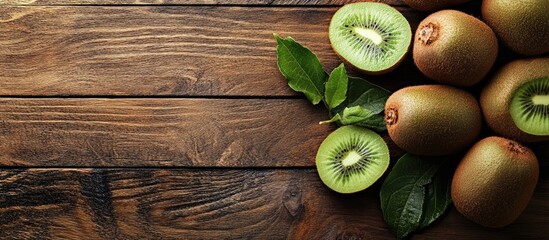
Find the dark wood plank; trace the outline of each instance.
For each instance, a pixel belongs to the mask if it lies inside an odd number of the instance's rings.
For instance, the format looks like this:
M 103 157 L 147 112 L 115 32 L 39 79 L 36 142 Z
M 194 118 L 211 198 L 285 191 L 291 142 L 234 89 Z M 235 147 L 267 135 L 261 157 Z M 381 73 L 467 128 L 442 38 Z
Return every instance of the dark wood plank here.
M 63 99 L 52 98 L 45 99 L 0 99 L 0 165 L 7 166 L 173 166 L 221 166 L 225 167 L 268 166 L 313 166 L 317 148 L 322 140 L 334 129 L 336 125 L 319 125 L 318 122 L 328 118 L 326 111 L 320 106 L 313 106 L 304 99 Z
M 0 5 L 81 5 L 341 5 L 354 2 L 359 2 L 359 0 L 2 0 Z M 397 6 L 406 5 L 400 0 L 368 0 L 371 1 L 382 2 L 391 5 Z
M 381 217 L 378 196 L 379 185 L 358 194 L 343 195 L 332 192 L 323 186 L 314 170 L 307 169 L 265 170 L 222 170 L 200 169 L 161 170 L 139 169 L 130 170 L 99 169 L 25 169 L 0 170 L 0 239 L 213 239 L 394 239 Z M 500 229 L 487 229 L 468 221 L 453 209 L 439 222 L 417 235 L 416 239 L 541 239 L 547 237 L 546 224 L 549 220 L 549 178 L 542 177 L 532 201 L 522 216 L 510 226 Z
M 272 34 L 290 35 L 316 52 L 328 71 L 341 62 L 331 49 L 327 33 L 329 22 L 337 7 L 320 8 L 298 7 L 221 7 L 199 6 L 127 7 L 47 7 L 35 6 L 31 7 L 0 7 L 0 96 L 65 96 L 69 95 L 102 96 L 138 96 L 151 95 L 174 96 L 295 96 L 277 69 L 276 62 L 275 43 Z M 425 77 L 415 68 L 410 58 L 393 73 L 372 79 L 377 83 L 391 89 L 417 83 Z M 412 11 L 407 8 L 399 8 L 415 27 L 426 14 Z

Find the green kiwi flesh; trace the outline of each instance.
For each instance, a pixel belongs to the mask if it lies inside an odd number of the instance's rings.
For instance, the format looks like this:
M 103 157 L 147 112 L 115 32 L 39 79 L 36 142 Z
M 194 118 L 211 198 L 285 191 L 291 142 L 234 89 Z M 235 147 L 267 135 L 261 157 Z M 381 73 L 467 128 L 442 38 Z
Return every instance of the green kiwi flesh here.
M 385 119 L 389 135 L 398 147 L 412 154 L 436 156 L 449 155 L 465 149 L 474 143 L 480 132 L 482 122 L 481 111 L 477 101 L 470 93 L 457 88 L 444 85 L 421 85 L 403 88 L 393 93 L 388 99 L 385 106 Z
M 398 11 L 392 7 L 386 4 L 371 2 L 356 3 L 348 4 L 339 9 L 334 15 L 331 20 L 329 30 L 329 37 L 332 47 L 336 53 L 342 60 L 351 65 L 361 72 L 369 74 L 379 74 L 388 72 L 397 67 L 405 57 L 407 53 L 411 43 L 412 32 L 409 24 L 405 17 Z
M 519 129 L 529 134 L 541 136 L 549 135 L 549 76 L 530 80 L 517 88 L 511 100 L 510 113 L 513 120 Z
M 487 137 L 475 144 L 466 154 L 457 167 L 451 185 L 451 198 L 457 210 L 464 216 L 472 221 L 487 227 L 502 227 L 508 225 L 518 218 L 527 206 L 532 196 L 539 177 L 539 166 L 537 158 L 531 150 L 515 141 L 499 137 Z
M 437 10 L 456 5 L 464 3 L 469 1 L 471 0 L 403 0 L 406 4 L 413 8 L 417 10 L 424 11 L 432 11 Z
M 531 56 L 549 53 L 549 0 L 482 0 L 482 17 L 495 32 L 499 39 L 512 50 L 520 54 Z
M 549 58 L 520 59 L 512 61 L 501 68 L 493 75 L 482 91 L 480 97 L 480 103 L 484 117 L 488 126 L 501 136 L 518 141 L 527 142 L 536 142 L 549 140 L 549 132 L 547 131 L 549 119 L 547 115 L 548 108 L 547 101 L 549 85 Z
M 368 129 L 356 126 L 343 126 L 331 133 L 321 144 L 317 153 L 316 160 L 316 164 L 319 175 L 324 184 L 334 191 L 341 193 L 352 193 L 364 190 L 377 181 L 384 173 L 387 170 L 390 160 L 388 147 L 382 138 L 376 133 Z

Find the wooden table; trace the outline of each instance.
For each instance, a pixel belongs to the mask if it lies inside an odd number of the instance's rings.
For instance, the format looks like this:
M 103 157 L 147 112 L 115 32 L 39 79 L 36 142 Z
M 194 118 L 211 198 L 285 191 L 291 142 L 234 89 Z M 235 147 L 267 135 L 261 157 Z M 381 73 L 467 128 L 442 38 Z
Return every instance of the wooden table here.
M 327 189 L 318 178 L 314 165 L 314 158 L 318 145 L 336 127 L 317 124 L 328 117 L 323 107 L 313 107 L 302 96 L 291 91 L 277 69 L 273 33 L 293 37 L 316 52 L 328 71 L 341 63 L 330 48 L 327 29 L 331 15 L 347 0 L 237 0 L 233 1 L 209 0 L 113 0 L 9 0 L 0 2 L 0 213 L 0 239 L 389 239 L 393 238 L 381 216 L 378 197 L 379 184 L 359 194 L 341 195 Z M 502 229 L 487 229 L 467 221 L 454 208 L 432 227 L 414 236 L 418 239 L 532 239 L 549 238 L 549 180 L 545 164 L 535 195 L 526 211 L 514 224 Z M 392 73 L 369 79 L 392 90 L 413 84 L 432 83 L 420 74 L 409 57 L 405 63 Z M 382 0 L 397 7 L 410 21 L 414 29 L 427 14 L 411 10 L 398 0 Z M 478 2 L 461 7 L 478 16 Z M 393 161 L 403 154 L 390 143 Z M 514 56 L 507 51 L 500 55 L 499 64 Z

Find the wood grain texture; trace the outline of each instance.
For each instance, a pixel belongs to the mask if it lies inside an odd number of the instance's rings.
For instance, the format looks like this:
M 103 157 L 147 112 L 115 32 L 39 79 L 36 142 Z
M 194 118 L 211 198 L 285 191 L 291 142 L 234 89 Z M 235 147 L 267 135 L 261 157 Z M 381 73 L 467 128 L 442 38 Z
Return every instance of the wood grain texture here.
M 320 143 L 336 127 L 333 125 L 319 125 L 318 122 L 328 118 L 326 111 L 321 106 L 313 106 L 305 100 L 299 99 L 61 99 L 54 98 L 43 99 L 0 99 L 0 166 L 66 166 L 71 167 L 94 166 L 214 166 L 218 167 L 275 166 L 314 166 L 316 151 Z
M 277 69 L 276 60 L 276 44 L 271 34 L 278 33 L 282 36 L 290 35 L 317 53 L 326 70 L 330 71 L 341 62 L 330 47 L 327 31 L 331 17 L 338 8 L 334 7 L 319 8 L 303 7 L 252 7 L 173 6 L 151 7 L 100 7 L 96 6 L 78 7 L 74 6 L 54 7 L 33 6 L 29 7 L 0 7 L 0 96 L 65 96 L 70 95 L 99 96 L 295 96 Z M 409 57 L 402 66 L 390 74 L 370 78 L 375 82 L 393 90 L 408 85 L 420 83 L 425 79 Z M 426 14 L 399 8 L 415 27 Z
M 342 5 L 347 3 L 358 2 L 362 0 L 2 0 L 0 4 L 11 5 Z M 396 6 L 406 5 L 400 0 L 369 0 L 371 1 L 380 2 Z
M 113 0 L 0 0 L 0 97 L 0 146 L 0 192 L 0 239 L 394 239 L 382 219 L 379 207 L 379 183 L 359 194 L 343 195 L 332 192 L 321 183 L 314 168 L 314 157 L 319 144 L 336 126 L 316 124 L 328 116 L 321 106 L 314 107 L 290 90 L 276 67 L 275 43 L 271 33 L 290 35 L 317 53 L 328 72 L 340 63 L 330 47 L 327 30 L 330 18 L 340 5 L 355 0 Z M 486 229 L 468 221 L 452 209 L 439 221 L 413 238 L 420 239 L 543 239 L 548 237 L 546 227 L 549 217 L 549 197 L 548 158 L 543 158 L 540 180 L 533 199 L 523 215 L 514 224 L 502 229 Z M 431 83 L 416 69 L 410 56 L 393 73 L 369 79 L 391 90 L 414 84 Z M 410 10 L 398 0 L 380 0 L 398 7 L 411 23 L 413 30 L 427 14 Z M 403 154 L 386 136 L 393 160 Z M 503 52 L 498 61 L 498 65 L 518 56 Z M 96 98 L 26 98 L 42 96 L 87 96 Z M 143 96 L 183 96 L 199 98 L 134 98 Z M 478 0 L 475 4 L 473 15 L 478 16 Z M 534 146 L 546 153 L 546 146 Z M 133 98 L 104 98 L 109 96 Z
M 67 169 L 63 170 L 47 169 L 12 169 L 0 171 L 0 239 L 243 239 L 394 239 L 381 217 L 378 200 L 378 185 L 360 194 L 342 195 L 327 189 L 320 181 L 315 171 L 307 169 L 266 170 L 227 170 L 193 169 L 163 170 L 137 169 L 120 170 L 112 169 Z M 440 221 L 418 235 L 416 239 L 537 239 L 546 238 L 546 224 L 549 220 L 549 178 L 540 178 L 536 194 L 523 214 L 513 225 L 500 229 L 487 229 L 468 221 L 453 209 Z

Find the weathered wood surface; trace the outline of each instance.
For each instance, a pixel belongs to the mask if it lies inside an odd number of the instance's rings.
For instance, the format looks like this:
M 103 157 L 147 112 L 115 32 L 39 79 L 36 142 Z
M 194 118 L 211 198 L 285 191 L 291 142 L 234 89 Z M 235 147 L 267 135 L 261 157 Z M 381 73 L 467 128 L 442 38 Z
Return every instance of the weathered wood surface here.
M 32 7 L 0 7 L 0 95 L 19 96 L 65 96 L 69 95 L 104 96 L 295 96 L 279 72 L 276 63 L 276 44 L 271 34 L 290 35 L 317 53 L 328 72 L 341 62 L 331 49 L 327 33 L 328 24 L 337 7 L 318 8 L 242 7 L 168 6 L 156 7 L 116 7 L 78 6 L 49 7 L 36 6 Z M 375 78 L 376 82 L 392 89 L 416 83 L 424 77 L 414 66 L 410 56 L 407 62 L 393 73 Z M 425 14 L 412 11 L 407 8 L 400 8 L 414 27 Z
M 5 0 L 0 1 L 0 5 L 4 4 L 9 5 L 342 5 L 348 3 L 364 1 L 365 0 Z M 380 2 L 396 6 L 406 5 L 400 0 L 369 0 L 371 1 Z
M 275 44 L 272 33 L 292 36 L 318 54 L 327 71 L 341 63 L 330 48 L 326 30 L 331 17 L 340 5 L 355 0 L 236 0 L 114 0 L 6 0 L 0 2 L 0 63 L 0 164 L 0 210 L 0 239 L 291 239 L 394 239 L 381 217 L 378 196 L 380 183 L 360 194 L 343 195 L 332 192 L 322 184 L 314 169 L 314 156 L 319 143 L 335 126 L 317 125 L 318 121 L 326 119 L 325 109 L 313 106 L 290 90 L 276 68 Z M 549 181 L 547 169 L 549 158 L 539 159 L 542 166 L 541 178 L 530 205 L 518 221 L 503 229 L 486 229 L 468 221 L 453 209 L 437 223 L 416 235 L 416 239 L 541 239 L 549 237 L 545 228 L 549 218 Z M 415 67 L 409 55 L 407 59 L 395 72 L 369 79 L 391 90 L 412 84 L 429 83 Z M 398 7 L 415 28 L 428 13 L 414 12 L 398 0 L 380 0 Z M 499 65 L 515 57 L 504 50 L 497 61 Z M 393 160 L 403 153 L 389 141 Z M 175 97 L 184 96 L 188 98 L 138 98 L 152 96 Z M 548 153 L 544 144 L 536 146 L 539 152 Z M 473 15 L 478 16 L 478 6 L 473 8 Z
M 322 141 L 336 126 L 332 124 L 320 126 L 319 122 L 328 118 L 327 111 L 321 106 L 313 106 L 305 99 L 222 99 L 200 98 L 114 98 L 0 98 L 0 166 L 99 167 L 184 166 L 207 167 L 314 167 L 314 160 L 318 147 Z M 392 159 L 397 159 L 405 153 L 392 142 L 387 133 L 382 133 L 383 138 L 388 143 Z M 532 144 L 537 153 L 547 150 L 545 145 Z M 549 159 L 540 159 L 542 165 L 549 163 Z M 488 130 L 483 135 L 493 135 Z
M 64 166 L 71 167 L 94 166 L 149 166 L 252 167 L 313 166 L 317 148 L 322 140 L 335 129 L 335 125 L 319 125 L 318 122 L 328 118 L 327 112 L 321 106 L 313 106 L 304 99 L 84 99 L 51 98 L 40 99 L 0 98 L 0 166 Z M 400 154 L 397 148 L 392 146 L 394 154 Z
M 382 219 L 378 202 L 378 186 L 359 194 L 349 195 L 336 194 L 322 185 L 315 171 L 307 169 L 245 170 L 179 169 L 175 170 L 123 169 L 40 169 L 22 170 L 0 170 L 0 220 L 2 224 L 1 239 L 242 239 L 393 239 Z M 541 239 L 547 237 L 546 225 L 549 220 L 549 178 L 541 178 L 534 198 L 524 213 L 514 224 L 502 229 L 486 229 L 464 219 L 453 209 L 439 222 L 417 236 L 418 239 L 439 239 L 443 236 L 447 239 Z

